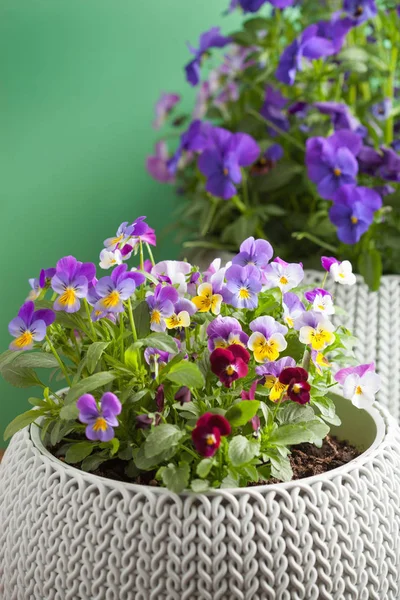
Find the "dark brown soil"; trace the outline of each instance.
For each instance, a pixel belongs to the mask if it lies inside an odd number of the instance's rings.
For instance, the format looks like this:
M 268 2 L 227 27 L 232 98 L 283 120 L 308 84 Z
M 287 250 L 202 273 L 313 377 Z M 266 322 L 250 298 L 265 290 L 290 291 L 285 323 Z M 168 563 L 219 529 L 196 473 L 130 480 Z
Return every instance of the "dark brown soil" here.
M 292 452 L 290 456 L 290 460 L 293 471 L 293 479 L 296 480 L 324 473 L 348 463 L 360 454 L 356 448 L 345 441 L 338 440 L 336 437 L 328 435 L 325 439 L 321 448 L 317 448 L 315 445 L 307 443 L 301 444 L 292 448 Z M 119 481 L 144 485 L 159 486 L 159 482 L 154 479 L 155 471 L 151 472 L 144 472 L 134 480 L 128 477 L 125 472 L 126 462 L 117 459 L 105 462 L 96 470 L 92 472 L 99 476 Z M 279 483 L 279 480 L 272 478 L 267 481 L 262 481 L 249 483 L 249 486 L 261 485 Z M 57 452 L 57 446 L 51 450 L 55 455 Z M 58 456 L 59 460 L 64 460 L 63 456 Z

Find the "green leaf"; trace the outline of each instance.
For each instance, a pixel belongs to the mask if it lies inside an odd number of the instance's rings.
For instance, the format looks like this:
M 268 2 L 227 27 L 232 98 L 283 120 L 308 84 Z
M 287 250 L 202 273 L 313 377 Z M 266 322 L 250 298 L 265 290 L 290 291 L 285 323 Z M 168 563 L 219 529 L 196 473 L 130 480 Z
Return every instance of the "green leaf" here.
M 178 348 L 176 342 L 172 337 L 165 333 L 153 333 L 147 336 L 143 341 L 144 345 L 147 347 L 152 347 L 162 351 L 167 352 L 174 354 L 178 352 Z
M 258 216 L 254 215 L 242 215 L 234 220 L 228 225 L 224 228 L 222 235 L 222 241 L 226 242 L 235 243 L 238 247 L 243 240 L 254 234 L 257 226 L 258 220 Z
M 243 401 L 237 403 L 230 407 L 225 416 L 233 427 L 237 427 L 242 426 L 248 423 L 256 414 L 260 406 L 260 402 L 255 400 L 249 400 Z
M 32 353 L 26 352 L 18 356 L 14 361 L 14 366 L 28 368 L 58 368 L 59 365 L 55 357 L 51 354 L 36 352 Z
M 25 427 L 29 425 L 38 419 L 42 415 L 47 411 L 42 410 L 32 409 L 22 414 L 17 416 L 6 428 L 4 435 L 4 440 L 6 440 Z
M 338 426 L 341 424 L 341 420 L 336 414 L 336 409 L 335 404 L 332 399 L 328 396 L 321 396 L 317 397 L 312 397 L 311 400 L 312 405 L 317 407 L 319 409 L 322 419 L 333 425 Z
M 148 459 L 145 454 L 145 447 L 143 444 L 133 455 L 133 459 L 134 463 L 138 469 L 146 471 L 154 469 L 158 465 L 170 459 L 175 455 L 177 450 L 177 446 L 175 445 L 171 447 L 159 454 L 155 455 Z
M 146 458 L 151 458 L 160 454 L 164 451 L 178 444 L 178 443 L 184 435 L 184 432 L 176 425 L 162 423 L 153 429 L 146 439 L 144 446 Z
M 148 394 L 149 394 L 149 390 L 147 389 L 143 389 L 133 394 L 126 399 L 126 402 L 133 403 L 135 403 L 139 401 L 143 398 Z
M 133 316 L 138 338 L 138 339 L 142 339 L 149 335 L 150 331 L 150 317 L 149 308 L 146 301 L 143 301 L 137 305 L 133 311 Z
M 26 388 L 38 385 L 41 385 L 41 383 L 33 369 L 14 366 L 14 363 L 12 363 L 2 368 L 1 373 L 5 380 L 12 385 L 16 387 L 22 388 Z
M 88 377 L 82 380 L 70 388 L 65 399 L 65 405 L 70 404 L 76 401 L 80 396 L 84 394 L 95 390 L 106 385 L 115 379 L 116 375 L 111 372 L 99 372 Z
M 193 479 L 191 483 L 191 489 L 196 493 L 201 493 L 206 492 L 209 488 L 209 482 L 201 479 Z
M 289 481 L 293 478 L 293 473 L 291 465 L 289 458 L 277 455 L 273 460 L 271 457 L 271 476 L 281 481 Z
M 268 191 L 269 192 L 279 189 L 290 183 L 293 178 L 298 174 L 302 172 L 304 167 L 301 165 L 287 161 L 281 161 L 276 169 L 273 169 L 265 175 L 260 175 L 253 179 L 254 185 L 257 189 L 264 192 Z
M 228 456 L 233 466 L 239 466 L 245 464 L 249 462 L 259 453 L 260 449 L 260 443 L 256 440 L 250 440 L 243 436 L 238 435 L 231 440 L 229 444 Z
M 382 261 L 380 253 L 375 249 L 368 249 L 360 254 L 358 262 L 358 267 L 361 274 L 364 278 L 371 291 L 376 291 L 379 289 L 382 272 Z
M 72 420 L 76 420 L 79 414 L 78 408 L 77 408 L 76 404 L 67 404 L 69 405 L 64 405 L 61 409 L 59 415 L 61 419 L 68 421 Z
M 99 466 L 108 460 L 110 459 L 105 455 L 99 454 L 95 454 L 97 455 L 93 455 L 89 456 L 83 460 L 81 467 L 82 470 L 88 472 L 94 471 L 99 468 Z
M 291 424 L 299 422 L 306 422 L 315 419 L 315 414 L 311 406 L 307 405 L 302 405 L 292 402 L 288 403 L 284 403 L 278 411 L 277 416 L 277 421 L 281 424 Z
M 85 442 L 80 442 L 70 445 L 66 453 L 65 457 L 65 461 L 69 464 L 73 464 L 78 463 L 82 461 L 92 453 L 96 446 L 91 442 L 83 441 Z
M 170 370 L 166 375 L 165 378 L 177 384 L 186 386 L 190 388 L 201 388 L 204 384 L 204 378 L 199 368 L 196 364 L 188 362 L 187 360 L 182 360 L 182 361 L 173 366 Z
M 188 486 L 190 473 L 190 469 L 188 463 L 182 463 L 178 466 L 171 463 L 167 467 L 163 467 L 160 472 L 164 485 L 171 491 L 178 494 L 182 492 Z
M 90 374 L 94 373 L 97 365 L 104 351 L 110 343 L 108 342 L 94 342 L 88 347 L 87 358 L 87 368 Z
M 319 419 L 315 419 L 307 422 L 301 422 L 294 424 L 288 424 L 280 427 L 273 431 L 268 441 L 271 445 L 289 446 L 307 442 L 312 443 L 319 440 L 324 439 L 329 432 L 329 427 Z
M 205 458 L 199 462 L 196 469 L 196 473 L 199 477 L 204 478 L 208 476 L 212 468 L 214 463 L 214 459 L 212 458 Z
M 7 350 L 1 354 L 0 357 L 0 372 L 2 372 L 2 369 L 12 362 L 25 351 L 19 351 Z

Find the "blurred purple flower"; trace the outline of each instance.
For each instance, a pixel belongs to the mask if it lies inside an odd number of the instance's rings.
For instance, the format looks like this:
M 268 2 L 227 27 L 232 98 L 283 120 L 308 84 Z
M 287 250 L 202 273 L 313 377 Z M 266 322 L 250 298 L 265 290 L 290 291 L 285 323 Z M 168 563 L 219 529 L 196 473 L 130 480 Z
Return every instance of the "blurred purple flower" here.
M 283 303 L 282 301 L 283 313 L 282 318 L 285 323 L 289 328 L 293 328 L 295 320 L 298 318 L 305 309 L 304 305 L 296 294 L 288 292 L 283 295 Z
M 224 56 L 224 62 L 219 70 L 221 74 L 226 75 L 230 79 L 240 76 L 247 68 L 255 64 L 255 60 L 249 60 L 249 56 L 258 48 L 235 46 L 231 52 Z
M 361 172 L 374 176 L 377 174 L 377 171 L 382 164 L 383 160 L 382 154 L 378 152 L 372 148 L 368 146 L 363 145 L 357 156 L 359 167 Z
M 271 245 L 268 241 L 261 239 L 254 240 L 254 237 L 249 237 L 241 244 L 239 253 L 232 259 L 232 263 L 240 265 L 240 266 L 253 265 L 261 270 L 265 268 L 273 256 L 273 250 Z
M 288 131 L 290 126 L 288 118 L 282 111 L 287 106 L 288 100 L 280 93 L 281 92 L 269 84 L 266 88 L 266 94 L 264 103 L 259 113 L 266 119 L 283 131 Z M 271 137 L 275 137 L 279 134 L 269 126 L 268 131 Z
M 241 182 L 242 178 L 240 167 L 250 165 L 258 158 L 260 151 L 259 146 L 251 136 L 243 133 L 238 133 L 234 134 L 227 130 L 220 128 L 213 128 L 210 133 L 208 145 L 199 158 L 198 163 L 199 170 L 207 177 L 206 190 L 215 196 L 225 199 L 231 199 L 237 192 L 235 185 Z
M 258 294 L 261 290 L 262 286 L 260 279 L 260 273 L 256 266 L 250 265 L 244 267 L 237 265 L 233 265 L 227 269 L 225 274 L 226 278 L 226 285 L 223 291 L 223 295 L 225 302 L 237 308 L 256 308 L 258 304 Z
M 19 310 L 18 316 L 11 320 L 8 326 L 8 330 L 11 335 L 16 338 L 8 347 L 12 350 L 31 350 L 35 341 L 42 341 L 46 334 L 47 327 L 53 323 L 55 319 L 55 315 L 53 311 L 49 309 L 40 309 L 34 312 L 34 303 L 31 301 L 26 301 Z
M 371 107 L 371 111 L 376 120 L 381 121 L 385 121 L 389 118 L 392 107 L 392 102 L 390 98 L 387 98 L 382 101 L 375 104 Z
M 329 217 L 332 222 L 338 229 L 337 234 L 340 241 L 347 244 L 354 244 L 358 242 L 363 234 L 368 230 L 374 219 L 374 212 L 382 207 L 382 199 L 374 190 L 364 187 L 357 187 L 354 185 L 343 185 L 337 192 L 334 197 L 334 203 L 329 212 Z
M 187 81 L 193 86 L 197 85 L 200 80 L 200 72 L 201 60 L 203 56 L 212 47 L 221 48 L 232 42 L 231 38 L 223 36 L 220 32 L 220 27 L 214 27 L 201 35 L 199 41 L 199 47 L 197 50 L 188 44 L 189 49 L 195 58 L 186 65 L 185 68 Z
M 352 19 L 355 25 L 359 25 L 365 21 L 374 17 L 377 15 L 377 8 L 374 0 L 344 0 L 343 9 Z
M 166 142 L 162 140 L 155 145 L 155 154 L 146 158 L 146 167 L 149 174 L 156 180 L 163 183 L 174 183 L 175 177 L 168 169 L 169 154 Z
M 131 297 L 137 286 L 141 285 L 145 281 L 145 277 L 140 273 L 133 271 L 127 272 L 127 265 L 123 264 L 118 266 L 112 271 L 111 276 L 106 276 L 100 279 L 95 286 L 95 292 L 100 298 L 95 305 L 95 311 L 103 311 L 107 313 L 119 313 L 124 311 L 123 301 Z
M 321 264 L 324 270 L 325 270 L 328 272 L 330 272 L 331 266 L 334 264 L 339 264 L 339 261 L 334 257 L 328 257 L 322 256 L 321 259 Z
M 306 163 L 308 170 L 308 176 L 317 186 L 318 192 L 322 198 L 330 199 L 341 186 L 347 184 L 355 183 L 358 170 L 358 165 L 356 157 L 360 150 L 362 142 L 361 137 L 353 132 L 345 130 L 340 130 L 328 138 L 316 137 L 308 139 L 306 145 Z
M 380 176 L 387 181 L 400 182 L 400 156 L 393 150 L 389 148 L 381 148 L 383 155 L 382 159 L 382 163 L 378 171 Z
M 176 94 L 166 93 L 162 93 L 156 105 L 155 110 L 156 117 L 153 123 L 153 129 L 160 129 L 164 123 L 167 117 L 171 112 L 175 106 L 180 101 L 181 97 Z
M 69 313 L 73 313 L 78 311 L 80 307 L 80 299 L 86 297 L 89 283 L 95 276 L 96 269 L 94 264 L 90 263 L 82 263 L 78 261 L 72 256 L 68 256 L 59 260 L 56 266 L 56 272 L 51 281 L 51 287 L 59 296 L 55 301 L 53 306 L 55 310 L 61 310 Z
M 342 48 L 348 33 L 353 27 L 354 24 L 350 18 L 341 18 L 341 11 L 334 13 L 329 21 L 321 21 L 316 24 L 318 28 L 316 34 L 318 36 L 331 42 L 335 54 L 340 52 Z
M 350 109 L 346 104 L 334 102 L 316 102 L 312 105 L 315 107 L 323 114 L 330 115 L 333 127 L 337 131 L 344 129 L 353 131 L 363 137 L 366 135 L 367 131 L 351 113 Z
M 118 427 L 119 423 L 117 417 L 121 412 L 122 406 L 116 395 L 110 392 L 106 392 L 102 397 L 100 403 L 100 410 L 98 407 L 95 398 L 90 394 L 85 394 L 78 399 L 77 406 L 79 410 L 79 420 L 87 425 L 85 433 L 88 440 L 96 441 L 107 442 L 114 438 L 114 427 Z
M 209 141 L 209 136 L 213 126 L 210 123 L 197 120 L 191 122 L 187 130 L 182 134 L 179 145 L 174 155 L 167 163 L 169 172 L 175 174 L 180 160 L 182 159 L 183 152 L 200 152 L 204 150 Z

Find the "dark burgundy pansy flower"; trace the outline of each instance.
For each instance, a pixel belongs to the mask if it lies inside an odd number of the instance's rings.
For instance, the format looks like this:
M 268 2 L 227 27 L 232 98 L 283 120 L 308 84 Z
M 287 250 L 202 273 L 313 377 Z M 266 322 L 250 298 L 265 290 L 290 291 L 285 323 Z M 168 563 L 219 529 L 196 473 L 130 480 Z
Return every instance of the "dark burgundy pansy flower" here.
M 300 367 L 290 367 L 283 370 L 279 377 L 280 382 L 288 386 L 287 395 L 291 400 L 300 404 L 307 404 L 310 400 L 310 391 L 311 387 L 307 380 L 308 380 L 308 374 L 306 370 Z
M 175 395 L 175 400 L 179 401 L 182 406 L 185 402 L 186 403 L 191 401 L 191 392 L 189 388 L 185 386 L 184 386 L 180 388 L 180 389 Z
M 213 456 L 219 447 L 221 442 L 221 436 L 229 435 L 231 431 L 231 427 L 229 421 L 221 415 L 211 413 L 207 412 L 198 419 L 195 429 L 192 432 L 192 440 L 196 449 L 202 456 L 207 457 Z
M 221 348 L 218 348 L 213 351 L 210 356 L 211 368 L 212 372 L 217 375 L 224 386 L 229 388 L 236 379 L 245 377 L 248 372 L 248 364 L 250 357 L 249 353 L 242 345 L 234 344 L 225 349 Z

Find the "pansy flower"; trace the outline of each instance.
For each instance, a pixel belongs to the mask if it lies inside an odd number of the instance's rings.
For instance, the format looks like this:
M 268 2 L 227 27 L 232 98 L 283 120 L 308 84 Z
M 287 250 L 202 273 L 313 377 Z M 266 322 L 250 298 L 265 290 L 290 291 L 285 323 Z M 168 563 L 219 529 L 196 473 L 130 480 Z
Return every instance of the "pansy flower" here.
M 238 320 L 232 317 L 226 317 L 218 316 L 210 322 L 207 328 L 208 344 L 209 351 L 212 351 L 217 348 L 226 348 L 229 346 L 236 344 L 240 345 L 244 347 L 247 345 L 248 335 L 243 330 Z
M 330 272 L 331 266 L 336 263 L 340 265 L 340 261 L 334 257 L 330 257 L 322 256 L 321 259 L 321 265 L 325 271 Z
M 312 361 L 314 364 L 316 369 L 319 374 L 322 374 L 324 369 L 330 367 L 331 364 L 321 351 L 319 352 L 315 350 L 311 350 L 311 357 Z
M 315 288 L 312 290 L 308 291 L 304 294 L 306 299 L 312 304 L 312 308 L 315 312 L 324 314 L 328 316 L 335 313 L 335 309 L 333 303 L 332 295 L 327 291 L 321 288 Z
M 95 265 L 91 263 L 83 263 L 77 260 L 72 256 L 68 256 L 59 260 L 56 266 L 56 272 L 51 281 L 51 287 L 59 296 L 55 301 L 53 306 L 55 310 L 59 310 L 71 313 L 77 312 L 80 307 L 80 299 L 85 298 L 87 294 L 89 282 L 95 277 Z
M 280 91 L 269 84 L 266 88 L 266 93 L 264 103 L 260 111 L 260 114 L 278 128 L 284 131 L 288 131 L 290 126 L 289 120 L 283 110 L 286 106 L 289 100 L 283 96 Z M 276 137 L 278 134 L 274 128 L 268 126 L 268 132 L 271 137 Z
M 213 288 L 211 283 L 203 283 L 198 286 L 197 291 L 198 295 L 191 299 L 198 311 L 202 313 L 211 311 L 214 315 L 218 315 L 220 313 L 221 305 L 223 298 L 221 294 L 213 294 Z
M 284 337 L 288 331 L 287 327 L 278 323 L 272 316 L 263 316 L 255 319 L 249 325 L 252 332 L 253 332 L 248 341 L 248 348 L 253 351 L 256 362 L 261 363 L 268 361 L 275 361 L 279 356 L 280 352 L 283 352 L 287 347 L 287 343 Z
M 133 230 L 133 225 L 129 225 L 128 222 L 123 222 L 119 227 L 114 237 L 107 238 L 104 242 L 104 246 L 107 250 L 112 251 L 118 248 L 123 246 L 128 240 Z
M 257 267 L 250 265 L 244 267 L 237 265 L 233 265 L 227 269 L 225 274 L 226 280 L 226 285 L 223 292 L 225 302 L 237 308 L 246 308 L 253 309 L 257 307 L 258 303 L 258 294 L 262 288 L 260 277 L 260 272 Z
M 45 288 L 50 284 L 51 279 L 54 275 L 57 269 L 53 268 L 50 268 L 48 269 L 43 269 L 41 270 L 38 278 L 30 278 L 29 283 L 32 289 L 30 291 L 27 299 L 33 301 L 37 299 Z
M 284 151 L 283 147 L 279 144 L 273 144 L 261 155 L 257 162 L 252 165 L 251 170 L 251 175 L 256 176 L 265 175 L 271 171 L 276 166 L 278 162 L 284 155 Z
M 343 9 L 348 15 L 352 18 L 354 25 L 359 25 L 365 21 L 369 19 L 374 18 L 377 14 L 377 8 L 375 0 L 344 0 Z
M 334 203 L 329 212 L 329 217 L 332 223 L 337 226 L 337 233 L 339 240 L 347 244 L 354 244 L 358 242 L 363 234 L 368 230 L 374 219 L 374 213 L 382 207 L 382 199 L 375 190 L 365 187 L 357 187 L 354 185 L 343 185 L 335 194 L 333 198 Z
M 347 35 L 354 25 L 353 21 L 349 17 L 342 18 L 340 12 L 335 12 L 329 21 L 327 20 L 321 21 L 317 23 L 317 30 L 316 35 L 330 41 L 335 54 L 341 51 Z
M 388 181 L 400 182 L 400 156 L 392 148 L 381 148 L 382 152 L 382 162 L 378 172 L 379 176 Z
M 364 137 L 367 132 L 366 128 L 362 126 L 357 118 L 353 116 L 348 106 L 344 103 L 332 102 L 317 102 L 313 103 L 313 106 L 318 109 L 320 113 L 330 116 L 333 127 L 335 131 L 343 130 L 350 130 Z
M 189 327 L 190 323 L 190 317 L 195 313 L 197 309 L 195 304 L 189 300 L 184 298 L 180 298 L 175 304 L 174 309 L 174 313 L 169 317 L 165 318 L 165 321 L 167 329 L 171 329 L 185 327 Z
M 103 277 L 96 283 L 95 288 L 96 292 L 100 298 L 95 305 L 95 311 L 103 311 L 113 313 L 119 313 L 124 311 L 123 302 L 132 296 L 137 286 L 141 285 L 145 281 L 145 277 L 141 274 L 137 272 L 127 271 L 127 265 L 123 264 L 116 267 L 110 276 Z
M 164 124 L 168 116 L 174 108 L 180 101 L 180 97 L 178 94 L 166 93 L 162 93 L 159 99 L 156 104 L 155 111 L 156 118 L 153 123 L 153 129 L 160 129 Z
M 210 133 L 213 128 L 211 123 L 197 119 L 192 121 L 186 131 L 181 136 L 179 145 L 175 153 L 167 163 L 169 172 L 174 175 L 185 157 L 191 157 L 193 152 L 201 152 L 208 146 Z
M 156 287 L 153 295 L 147 296 L 146 301 L 150 310 L 150 326 L 151 330 L 161 332 L 166 330 L 166 324 L 165 320 L 175 314 L 175 305 L 178 301 L 179 297 L 178 292 L 175 288 L 169 285 L 164 286 L 160 284 L 156 286 Z
M 371 111 L 376 120 L 381 121 L 385 121 L 389 118 L 392 108 L 392 102 L 390 98 L 386 98 L 383 100 L 375 104 L 371 107 Z
M 219 27 L 214 27 L 201 35 L 199 41 L 199 49 L 194 48 L 190 45 L 188 45 L 190 52 L 195 56 L 185 67 L 187 81 L 193 86 L 197 85 L 200 80 L 200 70 L 202 58 L 207 51 L 212 48 L 220 48 L 224 47 L 232 41 L 231 37 L 226 37 L 221 34 Z
M 114 438 L 114 427 L 118 427 L 119 423 L 117 417 L 121 413 L 122 405 L 116 395 L 110 392 L 105 392 L 101 399 L 99 408 L 94 397 L 90 394 L 85 394 L 78 399 L 77 406 L 79 410 L 79 420 L 87 425 L 85 433 L 88 440 L 96 441 L 107 442 Z
M 146 169 L 153 179 L 162 183 L 173 183 L 175 180 L 175 175 L 171 173 L 168 167 L 168 162 L 170 158 L 166 141 L 165 140 L 158 141 L 155 146 L 155 153 L 147 157 L 146 162 Z
M 221 267 L 221 258 L 216 258 L 210 265 L 207 270 L 203 274 L 203 281 L 211 283 L 214 291 L 220 293 L 224 283 L 226 270 L 231 266 L 231 262 L 227 263 L 226 267 Z
M 151 274 L 155 276 L 159 281 L 168 283 L 176 287 L 179 293 L 183 294 L 187 292 L 187 278 L 193 268 L 189 263 L 182 261 L 167 260 L 157 263 L 151 270 Z
M 381 382 L 379 375 L 375 371 L 375 367 L 374 362 L 353 367 L 342 369 L 336 373 L 335 378 L 343 387 L 343 396 L 351 401 L 357 408 L 367 408 L 371 407 L 375 399 L 375 395 L 380 390 Z
M 213 373 L 217 375 L 225 387 L 229 388 L 236 379 L 245 377 L 248 372 L 248 364 L 250 357 L 249 353 L 243 346 L 235 344 L 226 348 L 217 348 L 211 353 L 210 357 L 211 369 Z
M 211 413 L 206 413 L 197 420 L 196 426 L 192 432 L 192 440 L 195 447 L 199 454 L 205 457 L 213 457 L 221 443 L 221 437 L 229 435 L 231 432 L 231 426 L 229 422 L 224 416 Z
M 264 269 L 263 274 L 264 289 L 269 289 L 279 287 L 283 293 L 285 293 L 298 286 L 304 277 L 304 271 L 302 266 L 297 263 L 287 263 L 281 259 L 277 258 Z
M 282 319 L 290 329 L 294 327 L 294 322 L 305 310 L 304 305 L 295 293 L 288 292 L 283 295 L 283 299 L 282 303 L 283 311 Z
M 123 258 L 121 253 L 119 249 L 115 249 L 114 251 L 106 250 L 108 249 L 103 249 L 100 253 L 100 261 L 99 266 L 103 269 L 108 269 L 119 265 L 123 263 Z
M 128 244 L 134 247 L 141 242 L 154 246 L 156 245 L 156 238 L 155 231 L 145 222 L 146 216 L 141 216 L 134 221 L 131 226 L 131 231 L 130 238 Z
M 346 260 L 341 262 L 337 261 L 333 263 L 330 267 L 329 271 L 334 281 L 342 285 L 354 285 L 356 282 L 356 277 L 352 270 L 352 264 Z
M 305 311 L 295 323 L 296 329 L 299 329 L 299 338 L 300 342 L 311 346 L 313 350 L 321 351 L 333 343 L 335 339 L 335 333 L 334 335 L 335 326 L 321 314 L 314 311 Z
M 189 388 L 185 386 L 182 386 L 175 395 L 174 398 L 177 401 L 182 405 L 191 401 L 191 392 Z
M 283 394 L 287 389 L 287 385 L 279 381 L 279 378 L 283 370 L 290 367 L 295 367 L 296 363 L 294 359 L 290 357 L 285 357 L 276 361 L 268 362 L 255 368 L 256 372 L 261 378 L 260 383 L 271 391 L 269 397 L 271 401 L 276 402 L 281 399 Z
M 306 404 L 310 402 L 310 391 L 311 387 L 307 380 L 308 380 L 308 374 L 306 370 L 300 367 L 290 367 L 283 370 L 279 377 L 279 382 L 288 387 L 287 388 L 286 395 L 293 401 L 302 405 Z
M 36 341 L 42 341 L 45 337 L 47 327 L 53 323 L 55 319 L 55 315 L 53 311 L 49 309 L 44 309 L 34 310 L 34 303 L 31 301 L 26 301 L 21 307 L 18 313 L 18 316 L 11 320 L 8 326 L 8 332 L 16 339 L 8 346 L 12 350 L 30 350 Z
M 254 237 L 249 237 L 241 244 L 239 253 L 232 259 L 232 263 L 242 266 L 253 265 L 261 270 L 265 268 L 273 256 L 273 250 L 271 245 L 268 241 L 261 239 L 254 240 Z

